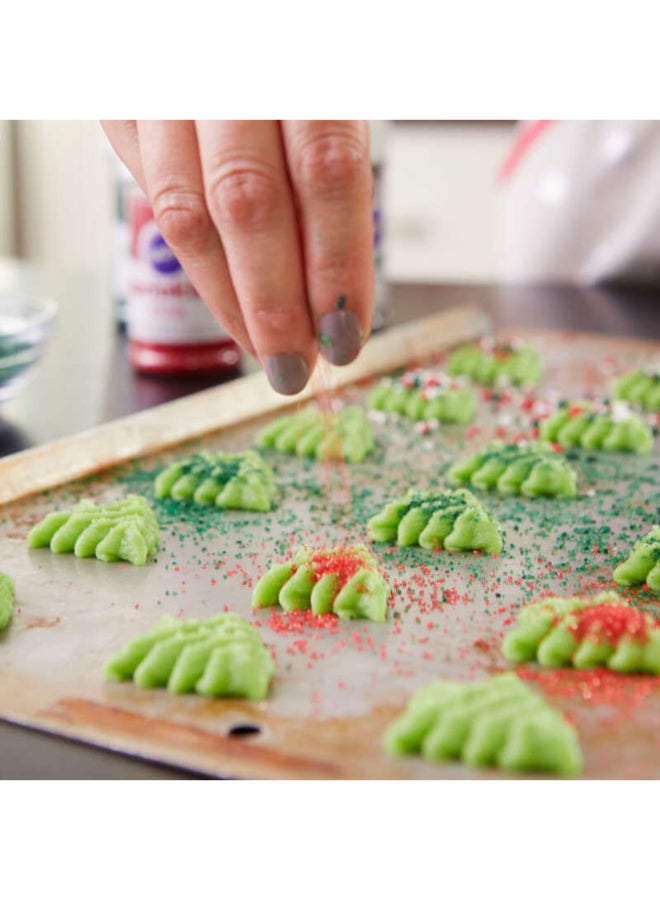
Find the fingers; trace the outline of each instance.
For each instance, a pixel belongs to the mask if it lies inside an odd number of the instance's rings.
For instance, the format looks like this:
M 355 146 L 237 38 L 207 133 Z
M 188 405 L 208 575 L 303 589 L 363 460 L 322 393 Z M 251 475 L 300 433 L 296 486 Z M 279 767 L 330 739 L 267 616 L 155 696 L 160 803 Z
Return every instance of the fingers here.
M 307 302 L 300 237 L 279 126 L 273 121 L 201 121 L 196 123 L 207 208 L 222 239 L 228 266 L 248 333 L 272 384 L 280 393 L 295 394 L 303 388 L 315 363 L 317 347 L 314 329 Z
M 144 176 L 144 187 L 151 204 L 159 230 L 181 264 L 197 291 L 223 326 L 245 350 L 254 354 L 254 347 L 246 328 L 228 268 L 222 243 L 206 205 L 203 177 L 195 128 L 193 122 L 177 121 L 140 121 L 136 127 Z
M 159 229 L 199 293 L 229 333 L 262 362 L 272 384 L 280 393 L 295 394 L 305 386 L 319 351 L 333 364 L 342 365 L 354 360 L 369 332 L 374 299 L 372 183 L 367 124 L 362 122 L 293 122 L 251 121 L 182 122 L 172 121 L 108 121 L 101 123 L 115 149 L 150 199 Z
M 321 354 L 334 365 L 345 365 L 355 358 L 369 333 L 374 302 L 373 189 L 367 122 L 354 121 L 284 121 L 282 127 L 287 163 L 296 197 L 304 246 L 305 276 L 308 300 L 318 333 Z
M 140 151 L 137 129 L 137 123 L 133 120 L 103 120 L 101 124 L 116 153 L 129 170 L 142 189 L 146 194 L 146 189 Z

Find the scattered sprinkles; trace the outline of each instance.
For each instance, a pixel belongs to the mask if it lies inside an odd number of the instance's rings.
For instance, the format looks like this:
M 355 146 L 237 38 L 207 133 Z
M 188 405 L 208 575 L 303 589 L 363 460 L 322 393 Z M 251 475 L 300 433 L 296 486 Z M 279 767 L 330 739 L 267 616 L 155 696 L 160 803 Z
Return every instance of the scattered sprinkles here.
M 578 640 L 583 640 L 588 635 L 593 640 L 603 641 L 615 645 L 625 636 L 630 637 L 641 643 L 645 642 L 649 621 L 648 615 L 635 608 L 607 603 L 601 603 L 574 613 L 574 623 L 570 629 Z M 655 627 L 660 623 L 654 623 Z
M 229 611 L 248 616 L 276 657 L 276 682 L 271 703 L 286 693 L 287 677 L 296 685 L 298 715 L 337 716 L 362 712 L 383 699 L 382 684 L 388 682 L 388 702 L 402 705 L 418 686 L 435 678 L 477 679 L 507 668 L 498 648 L 522 606 L 545 596 L 595 593 L 613 587 L 611 573 L 637 536 L 655 525 L 660 504 L 660 460 L 567 448 L 563 455 L 579 470 L 580 492 L 567 516 L 566 506 L 551 498 L 489 497 L 489 507 L 505 528 L 505 544 L 501 555 L 428 553 L 418 548 L 368 544 L 366 524 L 388 499 L 409 489 L 446 490 L 445 473 L 460 455 L 478 451 L 496 436 L 522 442 L 536 439 L 539 423 L 557 408 L 557 395 L 543 386 L 521 387 L 498 383 L 479 391 L 479 422 L 469 426 L 442 426 L 370 412 L 376 443 L 375 455 L 359 464 L 325 466 L 312 459 L 283 456 L 272 461 L 283 496 L 277 512 L 267 515 L 152 499 L 151 486 L 163 458 L 131 464 L 42 495 L 40 504 L 49 511 L 87 494 L 106 501 L 135 492 L 152 501 L 164 539 L 153 564 L 167 573 L 166 587 L 158 596 L 117 590 L 107 602 L 117 616 L 129 611 L 136 622 L 150 623 L 164 612 L 180 618 Z M 250 609 L 253 586 L 275 560 L 289 558 L 300 544 L 313 548 L 365 541 L 392 588 L 385 624 L 346 622 L 331 614 L 316 616 L 308 610 Z M 580 726 L 596 708 L 610 725 L 618 716 L 628 720 L 649 706 L 660 712 L 659 678 L 623 675 L 608 671 L 543 670 L 527 665 L 515 672 L 572 713 Z M 587 394 L 606 409 L 612 376 L 631 367 L 625 359 L 587 359 L 577 368 L 575 344 L 561 349 L 574 376 L 576 401 Z M 624 614 L 594 607 L 584 612 L 598 619 L 605 634 L 643 634 L 645 613 L 657 611 L 658 598 L 642 586 L 622 592 L 629 604 Z M 3 532 L 26 534 L 37 518 L 33 501 L 5 507 L 0 523 Z M 210 436 L 185 452 L 245 449 L 254 430 Z M 430 369 L 419 367 L 403 373 L 431 396 L 437 387 Z M 362 402 L 373 381 L 336 394 L 345 402 Z M 335 557 L 326 564 L 344 566 L 339 577 L 348 580 L 353 571 L 351 559 Z M 516 347 L 487 340 L 483 346 L 506 356 Z M 547 381 L 560 366 L 548 352 Z M 589 743 L 584 746 L 589 769 Z

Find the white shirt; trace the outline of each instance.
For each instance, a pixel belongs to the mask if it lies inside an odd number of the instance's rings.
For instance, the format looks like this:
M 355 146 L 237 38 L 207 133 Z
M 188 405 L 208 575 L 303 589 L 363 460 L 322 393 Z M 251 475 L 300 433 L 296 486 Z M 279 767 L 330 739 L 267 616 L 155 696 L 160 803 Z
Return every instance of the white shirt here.
M 501 211 L 499 245 L 500 278 L 505 282 L 566 282 L 590 284 L 618 281 L 660 284 L 660 121 L 556 121 L 530 122 L 521 124 L 512 152 L 501 173 Z

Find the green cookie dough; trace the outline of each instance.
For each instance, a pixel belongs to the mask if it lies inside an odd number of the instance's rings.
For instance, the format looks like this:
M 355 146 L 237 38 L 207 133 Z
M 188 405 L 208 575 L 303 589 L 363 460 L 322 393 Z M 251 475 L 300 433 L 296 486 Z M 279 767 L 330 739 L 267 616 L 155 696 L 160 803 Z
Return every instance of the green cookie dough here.
M 316 615 L 332 613 L 343 619 L 365 618 L 378 622 L 385 622 L 390 587 L 378 569 L 376 560 L 364 545 L 355 545 L 350 547 L 316 550 L 302 547 L 290 561 L 271 568 L 260 579 L 254 589 L 252 603 L 253 607 L 264 607 L 278 604 L 286 611 L 310 609 Z
M 631 606 L 620 598 L 616 592 L 607 591 L 590 598 L 580 597 L 551 597 L 523 608 L 518 615 L 518 625 L 504 637 L 502 651 L 507 660 L 518 664 L 534 661 L 545 667 L 557 668 L 569 665 L 577 669 L 587 669 L 602 666 L 621 673 L 637 673 L 660 674 L 660 623 L 654 617 Z
M 653 446 L 653 433 L 649 425 L 639 416 L 632 412 L 626 404 L 618 401 L 611 405 L 607 403 L 597 406 L 587 401 L 581 401 L 576 403 L 562 402 L 556 412 L 542 422 L 540 428 L 540 437 L 544 440 L 556 443 L 564 447 L 579 447 L 589 450 L 598 450 L 632 452 L 642 455 L 650 454 Z
M 367 399 L 367 405 L 374 409 L 390 413 L 397 413 L 413 420 L 436 420 L 444 423 L 457 424 L 468 424 L 474 419 L 477 409 L 477 398 L 473 392 L 441 371 L 419 369 L 408 372 L 401 377 L 384 379 L 372 390 Z
M 0 573 L 0 630 L 6 628 L 9 624 L 13 616 L 14 606 L 14 593 L 15 589 L 13 580 L 7 575 Z
M 155 480 L 154 491 L 157 498 L 169 497 L 178 501 L 190 501 L 201 504 L 213 504 L 220 508 L 267 512 L 271 510 L 277 495 L 277 488 L 274 473 L 258 452 L 250 450 L 239 453 L 223 453 L 212 454 L 202 452 L 172 464 L 162 471 Z
M 660 412 L 660 363 L 653 367 L 635 370 L 620 377 L 615 381 L 612 390 L 612 394 L 614 398 L 627 401 L 639 405 L 644 409 L 650 412 Z
M 429 550 L 445 549 L 455 551 L 465 551 L 480 550 L 494 555 L 502 551 L 501 525 L 475 496 L 465 489 L 441 492 L 411 490 L 403 497 L 388 504 L 383 511 L 370 519 L 368 523 L 368 532 L 372 540 L 379 542 L 396 541 L 401 546 L 411 546 L 416 545 Z
M 159 524 L 153 511 L 145 499 L 137 495 L 130 495 L 126 499 L 112 504 L 98 505 L 87 499 L 83 499 L 72 509 L 51 513 L 29 531 L 27 540 L 30 548 L 49 547 L 53 553 L 73 553 L 78 557 L 85 558 L 94 556 L 98 559 L 107 562 L 123 560 L 142 567 L 158 548 L 160 537 Z
M 172 694 L 195 693 L 210 697 L 244 697 L 254 701 L 261 701 L 267 696 L 274 669 L 272 655 L 262 641 L 257 629 L 236 614 L 225 613 L 203 621 L 179 620 L 169 615 L 164 616 L 151 631 L 130 641 L 105 664 L 105 676 L 108 681 L 132 681 L 140 688 L 166 687 Z
M 505 494 L 520 494 L 530 497 L 540 496 L 575 497 L 577 492 L 577 476 L 575 471 L 563 456 L 554 449 L 551 444 L 544 442 L 521 442 L 510 445 L 498 440 L 492 442 L 482 450 L 454 464 L 447 473 L 447 481 L 457 485 L 466 485 L 483 490 L 493 490 Z
M 613 574 L 614 581 L 619 585 L 628 586 L 645 583 L 652 591 L 660 593 L 660 526 L 655 525 L 649 533 L 642 537 L 634 544 L 629 556 L 625 561 L 618 565 Z
M 488 386 L 499 384 L 509 384 L 517 386 L 538 384 L 544 371 L 543 359 L 531 345 L 495 342 L 492 338 L 486 338 L 477 343 L 459 347 L 450 354 L 447 364 L 447 372 L 453 376 L 465 375 L 471 377 L 475 382 Z
M 281 453 L 296 454 L 326 460 L 343 460 L 357 464 L 373 452 L 375 447 L 372 428 L 361 407 L 345 407 L 339 412 L 326 412 L 316 407 L 309 407 L 298 413 L 278 418 L 260 430 L 254 439 L 259 447 L 273 449 Z
M 496 766 L 513 771 L 546 771 L 563 775 L 578 775 L 584 763 L 576 731 L 560 712 L 546 703 L 544 699 L 512 673 L 504 673 L 483 681 L 464 684 L 456 681 L 435 681 L 419 689 L 410 700 L 404 713 L 392 723 L 385 733 L 385 749 L 393 756 L 420 754 L 430 761 L 459 760 L 470 766 Z

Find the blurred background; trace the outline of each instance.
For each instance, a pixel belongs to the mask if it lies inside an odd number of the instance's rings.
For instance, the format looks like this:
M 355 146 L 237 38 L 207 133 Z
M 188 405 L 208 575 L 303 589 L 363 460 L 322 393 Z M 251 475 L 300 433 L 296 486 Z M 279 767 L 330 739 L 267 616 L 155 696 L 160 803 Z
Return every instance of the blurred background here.
M 375 196 L 376 328 L 470 303 L 488 312 L 496 328 L 528 326 L 599 331 L 617 335 L 660 336 L 657 296 L 660 282 L 660 123 L 652 120 L 406 121 L 371 121 Z M 93 120 L 0 120 L 0 411 L 0 456 L 188 394 L 257 368 L 257 364 L 230 342 L 196 295 L 190 298 L 185 275 L 139 203 L 129 174 L 114 153 L 99 123 Z M 35 307 L 41 297 L 52 298 L 57 313 Z M 171 300 L 173 287 L 187 295 Z
M 396 281 L 446 281 L 489 282 L 496 277 L 495 225 L 497 197 L 497 173 L 511 145 L 515 122 L 430 122 L 387 122 L 383 137 L 384 172 L 383 176 L 384 264 L 387 277 Z M 14 255 L 45 265 L 63 267 L 94 267 L 109 271 L 112 265 L 117 182 L 121 175 L 116 160 L 99 124 L 94 121 L 0 121 L 0 256 Z

